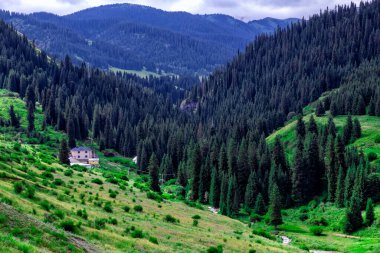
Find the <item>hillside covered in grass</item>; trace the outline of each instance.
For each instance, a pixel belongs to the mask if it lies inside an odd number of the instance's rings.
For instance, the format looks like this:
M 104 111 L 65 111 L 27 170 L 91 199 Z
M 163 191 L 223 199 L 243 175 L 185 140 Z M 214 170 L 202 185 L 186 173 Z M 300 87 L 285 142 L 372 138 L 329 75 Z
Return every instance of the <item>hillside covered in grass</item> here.
M 117 156 L 107 159 L 100 151 L 101 167 L 92 170 L 76 167 L 71 168 L 60 164 L 57 158 L 60 139 L 65 136 L 49 127 L 45 130 L 41 129 L 43 118 L 39 106 L 36 111 L 36 135 L 29 138 L 26 132 L 26 114 L 25 103 L 16 94 L 2 89 L 0 95 L 0 119 L 9 120 L 8 112 L 10 105 L 14 105 L 15 113 L 21 117 L 21 129 L 15 129 L 9 126 L 0 127 L 0 248 L 8 249 L 12 252 L 84 252 L 204 252 L 211 247 L 221 247 L 227 252 L 247 252 L 251 249 L 257 252 L 296 252 L 296 248 L 283 246 L 275 240 L 271 240 L 252 234 L 251 228 L 240 222 L 208 211 L 207 207 L 199 205 L 195 208 L 175 199 L 171 200 L 168 192 L 161 197 L 150 192 L 146 186 L 146 178 L 137 175 L 134 171 L 132 162 L 125 158 Z

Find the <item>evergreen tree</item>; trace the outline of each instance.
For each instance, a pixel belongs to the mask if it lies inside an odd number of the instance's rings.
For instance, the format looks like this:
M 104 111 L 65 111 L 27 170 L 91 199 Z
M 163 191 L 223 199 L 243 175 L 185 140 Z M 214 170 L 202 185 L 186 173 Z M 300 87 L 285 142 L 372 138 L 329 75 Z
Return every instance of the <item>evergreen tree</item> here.
M 220 198 L 219 205 L 220 209 L 220 213 L 223 215 L 227 215 L 227 202 L 228 184 L 228 177 L 226 173 L 222 173 L 221 182 Z
M 33 132 L 35 130 L 35 126 L 34 122 L 35 118 L 35 107 L 36 99 L 34 90 L 32 85 L 30 85 L 27 87 L 26 94 L 26 98 L 25 96 L 26 101 L 27 113 L 28 127 L 27 129 L 29 134 Z
M 248 146 L 246 141 L 247 140 L 243 139 L 239 147 L 237 163 L 236 173 L 237 177 L 237 188 L 239 199 L 239 203 L 243 202 L 244 200 L 244 194 L 246 189 L 247 183 L 250 173 L 250 169 L 248 166 L 248 157 L 247 150 Z
M 316 116 L 319 117 L 323 116 L 325 113 L 325 109 L 323 104 L 321 103 L 323 102 L 318 102 L 316 109 Z
M 185 162 L 180 162 L 178 172 L 178 176 L 177 180 L 178 184 L 182 186 L 182 187 L 186 187 L 187 182 L 186 167 L 186 166 Z
M 361 197 L 359 192 L 358 189 L 355 189 L 353 195 L 351 199 L 350 204 L 346 211 L 346 214 L 344 222 L 343 227 L 344 232 L 349 233 L 351 233 L 357 230 L 362 227 L 363 221 L 362 215 L 361 212 Z
M 353 138 L 356 139 L 360 138 L 362 134 L 361 127 L 359 120 L 356 118 L 355 117 L 353 124 Z
M 327 191 L 328 195 L 328 200 L 329 202 L 333 202 L 335 198 L 336 186 L 336 166 L 337 160 L 336 162 L 335 145 L 335 139 L 334 137 L 330 135 L 328 139 L 327 146 L 327 181 L 328 187 Z
M 192 194 L 191 198 L 194 202 L 195 201 L 199 199 L 199 190 L 200 178 L 201 164 L 201 159 L 200 148 L 198 144 L 195 144 L 191 152 L 190 161 L 190 170 L 192 173 Z
M 156 153 L 153 153 L 150 158 L 148 167 L 149 171 L 150 179 L 150 187 L 152 191 L 158 192 L 162 191 L 160 190 L 159 181 L 159 162 L 155 154 Z
M 343 129 L 343 134 L 342 138 L 344 145 L 348 145 L 351 142 L 353 129 L 353 124 L 351 115 L 350 114 L 347 118 L 346 124 Z
M 257 196 L 254 209 L 254 212 L 260 215 L 264 215 L 266 211 L 266 208 L 265 203 L 263 197 L 261 193 L 260 192 Z
M 312 115 L 309 121 L 308 128 L 308 132 L 310 133 L 314 133 L 312 134 L 318 135 L 318 127 L 316 122 L 313 116 L 314 115 Z
M 352 165 L 348 170 L 346 174 L 344 186 L 344 204 L 347 208 L 349 206 L 352 195 L 352 191 L 355 180 L 355 169 Z
M 69 141 L 68 144 L 70 148 L 72 148 L 76 147 L 76 139 L 75 141 L 76 132 L 74 120 L 70 114 L 67 125 L 67 132 Z
M 375 219 L 374 207 L 373 202 L 371 198 L 370 197 L 367 201 L 366 209 L 366 213 L 365 224 L 367 226 L 371 226 L 373 223 Z
M 249 209 L 253 209 L 255 205 L 255 203 L 256 197 L 259 192 L 259 188 L 256 172 L 252 172 L 249 177 L 247 186 L 245 192 L 245 208 Z
M 321 193 L 323 189 L 323 178 L 325 173 L 323 163 L 320 158 L 320 153 L 317 136 L 316 134 L 308 134 L 306 139 L 305 146 L 305 160 L 307 168 L 307 183 L 305 183 L 306 188 L 305 192 L 309 199 Z
M 59 155 L 59 159 L 62 164 L 70 165 L 69 154 L 70 152 L 66 139 L 63 138 L 61 141 L 60 146 Z
M 231 217 L 232 216 L 235 214 L 236 214 L 236 195 L 237 187 L 236 178 L 234 175 L 230 175 L 228 182 L 228 187 L 226 201 L 226 209 L 227 215 Z
M 217 169 L 214 167 L 213 166 L 211 178 L 210 191 L 209 202 L 211 206 L 217 208 L 219 207 L 220 195 L 220 190 L 219 177 Z
M 228 170 L 228 166 L 227 157 L 226 148 L 224 143 L 220 149 L 218 160 L 218 170 L 221 172 L 227 172 Z
M 335 196 L 335 205 L 340 208 L 344 207 L 344 202 L 345 204 L 344 197 L 344 188 L 345 190 L 344 183 L 344 179 L 345 177 L 344 172 L 342 166 L 340 166 L 338 175 L 336 191 Z
M 300 138 L 304 138 L 306 133 L 306 130 L 305 125 L 303 120 L 302 115 L 299 115 L 297 121 L 296 130 L 297 136 L 302 137 Z
M 10 122 L 11 126 L 17 129 L 20 128 L 20 117 L 17 115 L 16 114 L 14 110 L 14 107 L 15 106 L 11 105 L 9 110 Z
M 281 208 L 281 197 L 279 189 L 276 182 L 274 182 L 270 190 L 269 209 L 269 223 L 272 225 L 277 226 L 282 224 L 283 223 L 282 219 Z
M 336 127 L 332 117 L 329 117 L 327 127 L 327 135 L 332 135 L 335 139 L 336 135 Z
M 309 196 L 307 195 L 308 179 L 309 175 L 308 170 L 304 156 L 304 145 L 301 136 L 299 136 L 297 142 L 297 146 L 295 156 L 292 181 L 292 196 L 295 203 L 299 205 L 303 204 L 307 201 Z

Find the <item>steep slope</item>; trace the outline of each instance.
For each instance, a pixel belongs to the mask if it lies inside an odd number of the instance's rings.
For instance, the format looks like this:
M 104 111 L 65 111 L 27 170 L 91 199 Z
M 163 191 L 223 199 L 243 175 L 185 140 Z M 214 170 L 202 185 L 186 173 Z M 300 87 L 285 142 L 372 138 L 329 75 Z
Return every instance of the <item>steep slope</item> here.
M 278 20 L 272 19 L 270 23 L 266 22 L 254 21 L 248 24 L 225 15 L 194 15 L 183 12 L 168 12 L 144 6 L 128 4 L 117 4 L 88 9 L 62 17 L 46 13 L 36 13 L 29 15 L 23 15 L 2 11 L 0 17 L 14 25 L 20 32 L 24 33 L 31 39 L 35 40 L 37 45 L 51 54 L 62 58 L 67 54 L 71 55 L 78 62 L 84 61 L 104 69 L 111 67 L 125 69 L 142 70 L 145 66 L 149 71 L 157 72 L 158 69 L 179 74 L 204 74 L 208 73 L 218 66 L 227 62 L 238 50 L 243 48 L 259 34 L 263 32 L 272 33 L 278 25 L 283 27 L 295 21 L 294 19 L 284 20 Z
M 249 228 L 240 222 L 210 212 L 200 205 L 196 208 L 190 207 L 181 202 L 170 200 L 170 192 L 164 192 L 164 199 L 153 200 L 146 191 L 143 178 L 134 173 L 132 161 L 122 157 L 107 158 L 99 152 L 101 159 L 101 168 L 88 170 L 78 167 L 71 168 L 60 165 L 57 158 L 59 140 L 65 136 L 49 127 L 45 130 L 41 130 L 43 116 L 39 106 L 36 115 L 36 132 L 32 138 L 25 135 L 26 117 L 25 103 L 14 93 L 0 89 L 0 100 L 1 106 L 0 119 L 8 119 L 8 108 L 13 105 L 17 114 L 21 116 L 21 129 L 5 126 L 0 126 L 0 247 L 3 249 L 28 252 L 111 252 L 139 252 L 144 251 L 153 252 L 201 252 L 212 246 L 221 245 L 226 251 L 243 252 L 254 249 L 258 252 L 297 252 L 294 247 L 284 247 L 278 243 L 252 234 Z M 179 220 L 173 223 L 166 221 L 167 214 Z M 193 219 L 197 214 L 199 218 L 198 226 L 193 225 Z M 142 206 L 141 211 L 135 206 Z

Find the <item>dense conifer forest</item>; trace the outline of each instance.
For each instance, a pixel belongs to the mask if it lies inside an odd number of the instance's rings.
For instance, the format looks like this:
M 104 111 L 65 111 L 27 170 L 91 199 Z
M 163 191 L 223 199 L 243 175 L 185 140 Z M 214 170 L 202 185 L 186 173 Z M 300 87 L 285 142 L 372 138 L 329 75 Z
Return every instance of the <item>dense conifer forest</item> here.
M 361 137 L 361 123 L 353 116 L 349 116 L 343 130 L 338 131 L 332 118 L 338 115 L 367 115 L 380 116 L 379 58 L 380 54 L 380 1 L 376 0 L 370 3 L 338 7 L 334 10 L 327 10 L 306 20 L 302 20 L 271 35 L 261 35 L 226 66 L 218 70 L 189 92 L 180 107 L 178 99 L 185 94 L 168 95 L 164 92 L 155 92 L 166 82 L 180 82 L 175 79 L 159 79 L 145 80 L 134 77 L 105 73 L 97 69 L 73 65 L 69 57 L 62 62 L 56 62 L 40 52 L 24 37 L 17 34 L 15 30 L 2 22 L 0 26 L 0 41 L 2 46 L 0 64 L 0 87 L 17 92 L 27 101 L 29 122 L 28 131 L 32 136 L 34 128 L 32 124 L 35 103 L 41 104 L 44 112 L 44 123 L 68 134 L 68 146 L 74 147 L 76 142 L 90 138 L 98 143 L 100 150 L 113 149 L 128 157 L 138 156 L 138 173 L 150 175 L 152 191 L 160 192 L 159 175 L 166 181 L 174 178 L 182 188 L 181 195 L 187 199 L 211 205 L 219 209 L 222 214 L 235 217 L 243 210 L 260 215 L 269 212 L 270 224 L 277 226 L 282 223 L 281 209 L 305 204 L 318 196 L 340 207 L 348 207 L 343 231 L 352 232 L 363 226 L 361 211 L 367 206 L 371 209 L 371 201 L 378 201 L 378 194 L 372 190 L 379 186 L 379 179 L 375 165 L 368 156 L 349 146 L 353 141 Z M 295 156 L 290 160 L 280 137 L 272 143 L 267 143 L 266 136 L 298 116 Z M 313 118 L 306 124 L 302 119 L 303 107 L 319 99 L 324 92 L 329 92 L 327 96 L 318 101 L 315 118 L 326 114 L 331 117 L 326 125 L 317 125 Z M 11 123 L 1 120 L 5 124 L 17 125 L 17 115 Z

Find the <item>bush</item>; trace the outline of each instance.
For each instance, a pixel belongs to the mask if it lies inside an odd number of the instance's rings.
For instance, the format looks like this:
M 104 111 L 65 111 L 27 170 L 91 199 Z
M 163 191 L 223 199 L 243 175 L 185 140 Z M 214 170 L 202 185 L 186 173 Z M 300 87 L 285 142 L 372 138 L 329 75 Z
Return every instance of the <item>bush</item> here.
M 252 232 L 253 234 L 261 236 L 271 240 L 275 240 L 275 237 L 273 236 L 269 233 L 262 229 L 254 229 Z
M 71 169 L 67 170 L 64 172 L 65 177 L 66 176 L 71 177 L 73 174 L 74 173 L 73 170 L 69 170 Z
M 134 229 L 131 233 L 131 237 L 134 238 L 143 238 L 144 236 L 142 230 L 135 229 L 135 231 Z
M 65 185 L 65 182 L 61 179 L 55 179 L 53 183 L 57 186 L 60 186 Z
M 149 239 L 150 242 L 154 244 L 158 244 L 158 242 L 157 238 L 150 236 Z
M 105 204 L 103 209 L 105 209 L 103 210 L 109 213 L 112 213 L 113 211 L 111 202 L 106 202 L 106 204 Z
M 98 178 L 94 178 L 94 180 L 93 178 L 91 182 L 96 184 L 101 185 L 103 184 L 103 181 L 102 180 Z
M 321 236 L 323 233 L 323 228 L 319 226 L 313 226 L 310 228 L 310 232 L 314 235 L 317 236 Z
M 143 207 L 140 205 L 135 205 L 134 208 L 135 211 L 138 212 L 143 212 Z
M 375 143 L 379 144 L 380 142 L 380 135 L 378 135 L 376 136 L 374 142 L 375 140 Z
M 328 226 L 328 223 L 325 218 L 321 217 L 322 218 L 316 218 L 310 221 L 311 224 L 317 226 Z
M 308 215 L 305 213 L 301 213 L 299 217 L 300 220 L 303 221 L 307 220 L 308 219 Z
M 164 217 L 164 221 L 171 223 L 176 223 L 179 221 L 171 215 L 167 215 Z
M 196 219 L 194 219 L 193 222 L 192 226 L 193 225 L 195 227 L 197 227 L 199 223 L 200 222 Z
M 56 210 L 54 213 L 54 215 L 58 217 L 58 218 L 62 220 L 63 218 L 64 220 L 65 215 L 63 211 L 61 210 Z
M 40 205 L 44 210 L 49 211 L 50 211 L 51 206 L 49 202 L 47 200 L 43 200 L 39 202 Z
M 75 232 L 77 229 L 77 227 L 72 220 L 65 220 L 60 223 L 60 227 L 66 231 L 73 232 Z
M 195 215 L 191 217 L 194 219 L 201 219 L 201 216 L 199 215 Z
M 256 253 L 256 250 L 252 249 L 251 250 L 250 248 L 249 253 Z
M 95 219 L 94 224 L 95 228 L 99 230 L 102 229 L 106 228 L 105 227 L 106 221 L 105 219 Z
M 371 153 L 368 153 L 368 160 L 371 162 L 377 159 L 377 154 L 373 152 L 369 152 Z
M 223 248 L 222 245 L 218 245 L 217 247 L 213 246 L 212 246 L 207 249 L 207 253 L 221 253 L 223 252 Z
M 147 198 L 150 199 L 154 200 L 158 202 L 161 202 L 162 200 L 162 198 L 158 193 L 150 191 L 148 192 L 147 193 Z
M 252 213 L 249 218 L 250 218 L 250 222 L 258 222 L 262 220 L 264 218 L 260 215 L 255 213 Z
M 24 187 L 23 186 L 22 182 L 17 181 L 17 182 L 14 183 L 14 191 L 18 194 L 20 194 L 23 190 Z
M 123 209 L 125 212 L 129 212 L 130 211 L 130 207 L 128 206 L 124 206 Z

